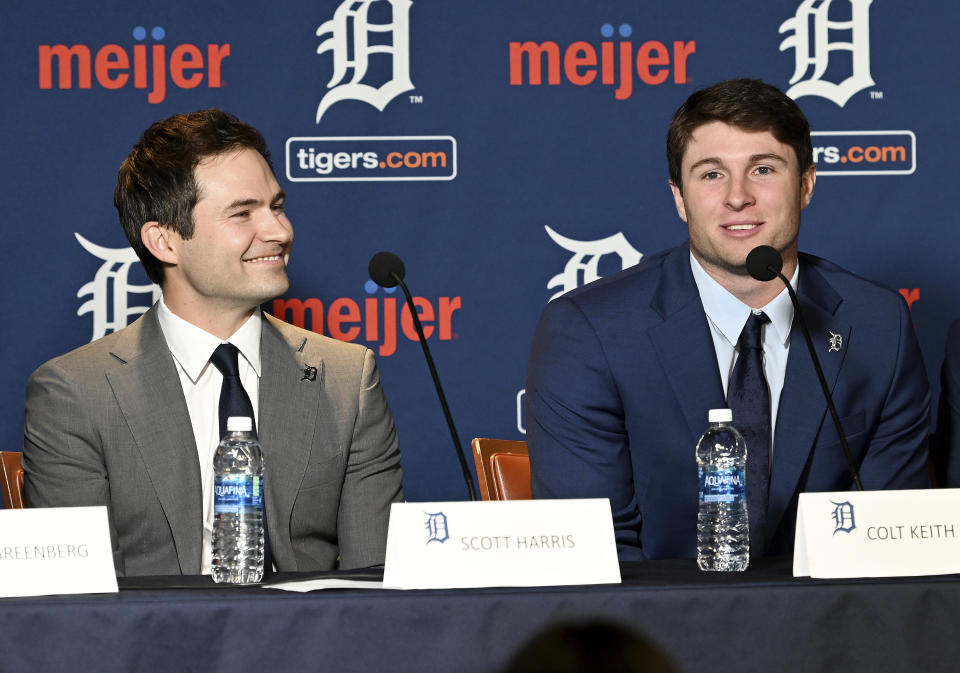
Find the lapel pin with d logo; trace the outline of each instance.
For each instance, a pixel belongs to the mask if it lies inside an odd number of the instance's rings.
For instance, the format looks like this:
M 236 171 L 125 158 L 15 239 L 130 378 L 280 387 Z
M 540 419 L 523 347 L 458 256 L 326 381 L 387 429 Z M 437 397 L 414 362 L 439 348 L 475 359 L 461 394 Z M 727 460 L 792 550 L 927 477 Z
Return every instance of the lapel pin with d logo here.
M 828 330 L 829 335 L 829 345 L 828 352 L 838 352 L 841 350 L 843 341 L 842 339 L 842 335 Z
M 301 380 L 315 381 L 317 376 L 317 368 L 312 366 L 306 366 L 303 371 L 303 376 Z

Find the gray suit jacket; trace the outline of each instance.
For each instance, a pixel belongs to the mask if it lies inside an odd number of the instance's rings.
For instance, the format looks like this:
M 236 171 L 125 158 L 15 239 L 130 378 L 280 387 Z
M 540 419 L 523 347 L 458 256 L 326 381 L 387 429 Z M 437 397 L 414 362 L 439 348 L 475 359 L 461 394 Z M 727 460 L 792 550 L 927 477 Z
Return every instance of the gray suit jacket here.
M 47 362 L 32 375 L 27 388 L 23 459 L 26 505 L 35 507 L 107 505 L 117 573 L 126 575 L 197 574 L 201 569 L 202 498 L 197 448 L 176 367 L 160 328 L 155 306 L 129 327 Z M 264 449 L 267 517 L 274 563 L 281 572 L 363 567 L 383 563 L 390 503 L 402 500 L 400 454 L 393 419 L 385 398 L 372 352 L 361 346 L 341 342 L 289 325 L 266 314 L 261 337 L 262 375 L 260 382 L 258 434 Z M 315 377 L 304 373 L 307 366 L 316 368 Z

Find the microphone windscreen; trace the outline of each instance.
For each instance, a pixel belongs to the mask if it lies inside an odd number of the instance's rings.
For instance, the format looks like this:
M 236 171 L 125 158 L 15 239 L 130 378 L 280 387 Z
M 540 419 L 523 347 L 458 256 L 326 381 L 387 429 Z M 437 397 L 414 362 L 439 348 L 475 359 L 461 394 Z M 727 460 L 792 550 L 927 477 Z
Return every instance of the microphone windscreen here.
M 375 254 L 371 259 L 368 265 L 368 271 L 371 279 L 380 286 L 386 288 L 396 287 L 405 276 L 405 267 L 401 259 L 396 255 L 390 252 L 383 251 Z
M 783 261 L 779 252 L 771 246 L 762 245 L 751 250 L 746 259 L 746 267 L 750 275 L 757 280 L 762 281 L 769 281 L 775 278 L 783 266 Z

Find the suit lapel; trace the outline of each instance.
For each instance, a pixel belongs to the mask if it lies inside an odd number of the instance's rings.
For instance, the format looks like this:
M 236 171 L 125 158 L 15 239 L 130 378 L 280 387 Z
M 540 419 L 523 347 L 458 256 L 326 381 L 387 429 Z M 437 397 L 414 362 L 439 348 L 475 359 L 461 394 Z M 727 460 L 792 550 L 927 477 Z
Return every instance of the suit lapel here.
M 202 537 L 202 494 L 197 450 L 188 411 L 174 361 L 161 331 L 154 306 L 137 324 L 126 329 L 112 354 L 125 364 L 108 372 L 107 376 L 155 490 L 173 536 L 181 570 L 185 574 L 200 573 Z
M 264 452 L 266 505 L 272 552 L 279 566 L 291 569 L 296 568 L 296 558 L 291 544 L 289 527 L 294 503 L 307 466 L 314 439 L 324 381 L 324 369 L 322 359 L 310 353 L 308 339 L 298 336 L 291 342 L 286 339 L 271 316 L 265 315 L 261 339 L 262 372 L 259 391 L 259 436 Z
M 690 267 L 688 245 L 677 247 L 665 258 L 659 284 L 651 302 L 651 308 L 663 318 L 663 322 L 650 328 L 648 332 L 658 354 L 658 359 L 670 384 L 677 402 L 681 407 L 691 435 L 694 441 L 707 426 L 707 411 L 712 408 L 721 408 L 726 405 L 714 346 L 709 326 Z
M 768 512 L 768 538 L 777 528 L 785 512 L 789 508 L 827 415 L 827 405 L 819 383 L 814 364 L 808 350 L 801 330 L 799 317 L 795 316 L 791 330 L 790 348 L 776 426 Z M 850 325 L 835 316 L 842 299 L 813 266 L 812 261 L 801 258 L 798 299 L 805 317 L 813 345 L 821 364 L 828 387 L 833 392 L 849 342 Z M 842 346 L 837 350 L 831 351 L 831 334 L 841 336 Z

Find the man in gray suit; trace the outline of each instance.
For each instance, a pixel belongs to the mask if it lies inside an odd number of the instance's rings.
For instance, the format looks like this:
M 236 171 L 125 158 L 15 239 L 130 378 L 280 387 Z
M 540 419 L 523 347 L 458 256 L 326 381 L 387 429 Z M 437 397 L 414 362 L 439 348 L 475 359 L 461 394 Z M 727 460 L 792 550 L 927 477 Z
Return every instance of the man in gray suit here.
M 162 299 L 130 326 L 46 363 L 33 374 L 27 387 L 24 456 L 26 502 L 31 507 L 107 505 L 117 574 L 133 575 L 209 573 L 212 520 L 212 456 L 219 439 L 218 402 L 223 377 L 209 357 L 224 342 L 237 347 L 240 381 L 251 400 L 265 461 L 265 502 L 273 563 L 280 572 L 363 567 L 383 563 L 390 503 L 402 500 L 400 456 L 396 432 L 371 350 L 296 328 L 260 312 L 260 304 L 288 290 L 286 267 L 294 235 L 261 133 L 221 110 L 210 109 L 157 122 L 146 131 L 120 169 L 114 199 L 126 234 L 149 276 L 163 291 Z

